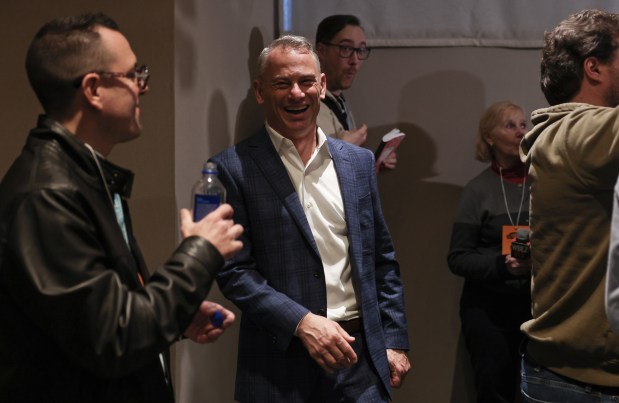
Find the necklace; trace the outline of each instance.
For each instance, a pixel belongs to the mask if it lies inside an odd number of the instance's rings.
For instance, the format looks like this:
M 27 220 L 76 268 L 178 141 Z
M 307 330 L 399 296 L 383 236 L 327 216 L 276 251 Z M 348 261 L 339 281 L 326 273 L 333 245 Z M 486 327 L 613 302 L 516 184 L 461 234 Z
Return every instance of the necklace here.
M 524 197 L 526 190 L 526 181 L 527 177 L 525 172 L 522 185 L 522 191 L 520 203 L 516 219 L 516 223 L 514 224 L 508 205 L 502 172 L 502 169 L 499 165 L 499 170 L 502 192 L 504 201 L 506 209 L 507 214 L 510 222 L 512 226 L 517 226 L 519 223 Z

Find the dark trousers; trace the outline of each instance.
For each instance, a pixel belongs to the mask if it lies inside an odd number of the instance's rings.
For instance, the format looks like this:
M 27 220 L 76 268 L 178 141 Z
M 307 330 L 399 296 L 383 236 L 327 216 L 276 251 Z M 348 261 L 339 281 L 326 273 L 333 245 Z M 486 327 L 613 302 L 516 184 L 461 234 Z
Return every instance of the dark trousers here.
M 314 403 L 370 403 L 389 402 L 388 397 L 380 379 L 369 361 L 369 354 L 366 347 L 365 338 L 362 332 L 350 333 L 356 339 L 352 346 L 358 358 L 358 362 L 350 368 L 341 369 L 332 374 L 328 374 L 323 371 L 320 377 L 314 393 L 309 402 Z
M 465 284 L 461 298 L 460 311 L 462 331 L 470 356 L 473 369 L 478 403 L 515 402 L 519 383 L 519 371 L 520 363 L 519 346 L 524 337 L 520 330 L 520 325 L 531 317 L 530 310 L 530 296 L 521 294 L 507 294 L 497 293 L 481 288 Z
M 254 402 L 285 403 L 387 403 L 389 399 L 385 388 L 370 360 L 365 338 L 362 332 L 348 332 L 356 339 L 352 346 L 358 358 L 358 362 L 350 368 L 337 370 L 332 374 L 327 374 L 309 355 L 299 338 L 293 339 L 288 350 L 285 354 L 290 360 L 289 367 L 285 368 L 276 367 L 284 371 L 275 378 L 279 380 L 286 379 L 286 382 L 278 381 L 270 384 L 273 389 L 273 395 L 266 400 L 254 395 L 246 400 L 238 400 L 244 403 Z M 258 378 L 257 382 L 269 382 L 268 378 Z M 295 379 L 302 379 L 302 382 L 295 382 Z M 300 368 L 300 373 L 294 370 Z

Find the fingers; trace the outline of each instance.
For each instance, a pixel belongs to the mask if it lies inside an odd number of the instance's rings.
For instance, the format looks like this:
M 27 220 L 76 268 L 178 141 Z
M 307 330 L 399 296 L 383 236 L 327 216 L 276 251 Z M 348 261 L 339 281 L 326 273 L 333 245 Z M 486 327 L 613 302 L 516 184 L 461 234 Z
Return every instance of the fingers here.
M 390 383 L 393 388 L 398 388 L 402 385 L 405 375 L 409 372 L 410 368 L 410 363 L 407 356 L 405 352 L 400 350 L 395 350 L 387 349 L 387 355 L 390 372 Z
M 321 352 L 320 357 L 327 368 L 331 371 L 352 366 L 358 361 L 358 358 L 350 343 L 354 342 L 356 338 L 349 336 L 342 328 L 337 325 L 340 330 L 340 337 L 336 337 L 329 343 L 324 346 L 325 347 Z
M 199 309 L 192 322 L 185 331 L 184 335 L 193 341 L 200 344 L 215 342 L 224 333 L 226 328 L 230 327 L 234 323 L 235 319 L 234 313 L 218 304 L 208 300 L 204 300 L 200 305 Z M 220 314 L 223 319 L 223 321 L 219 327 L 213 322 L 213 317 L 216 312 Z
M 336 342 L 328 345 L 325 345 L 323 349 L 318 351 L 313 357 L 322 368 L 328 373 L 332 373 L 336 370 L 349 367 L 355 364 L 358 359 L 356 354 L 350 344 L 342 338 Z
M 358 358 L 355 352 L 350 343 L 354 342 L 355 339 L 352 336 L 350 341 L 342 340 L 336 342 L 336 353 L 334 357 L 336 359 L 336 363 L 342 366 L 351 366 L 358 362 Z
M 200 304 L 199 311 L 204 317 L 211 318 L 216 312 L 220 313 L 223 320 L 221 328 L 226 328 L 233 324 L 235 320 L 235 314 L 231 311 L 225 308 L 221 305 L 217 303 L 207 300 L 205 300 Z
M 229 259 L 236 253 L 242 249 L 243 244 L 238 238 L 243 234 L 243 227 L 239 224 L 235 224 L 233 220 L 233 208 L 228 204 L 223 204 L 196 223 L 192 221 L 191 213 L 185 209 L 181 209 L 180 213 L 181 223 L 181 233 L 184 238 L 195 235 L 203 237 L 216 247 L 225 260 Z
M 331 373 L 335 370 L 353 365 L 357 362 L 357 356 L 350 344 L 356 340 L 349 335 L 335 322 L 324 317 L 309 313 L 300 321 L 297 333 L 310 355 L 326 372 Z
M 522 276 L 529 275 L 531 270 L 531 260 L 523 260 L 515 258 L 510 255 L 506 255 L 505 261 L 506 267 L 509 273 L 515 276 Z
M 391 387 L 395 388 L 399 388 L 400 387 L 402 383 L 401 379 L 397 373 L 393 372 L 391 372 L 390 377 L 390 383 Z
M 392 153 L 382 162 L 382 166 L 387 169 L 392 170 L 396 168 L 397 164 L 397 157 L 395 152 L 393 153 Z
M 358 145 L 362 145 L 366 142 L 367 138 L 367 125 L 365 124 L 363 124 L 357 131 L 359 137 L 359 141 Z
M 231 205 L 226 203 L 223 203 L 216 209 L 213 212 L 216 217 L 221 218 L 227 219 L 228 218 L 232 218 L 233 214 L 233 209 Z
M 183 238 L 187 237 L 186 229 L 192 224 L 192 221 L 191 212 L 187 209 L 182 208 L 179 213 L 181 228 L 181 234 Z
M 219 337 L 223 334 L 224 330 L 219 328 L 215 328 L 207 332 L 201 333 L 193 340 L 197 343 L 200 344 L 212 343 L 218 340 Z
M 226 260 L 231 258 L 231 257 L 242 249 L 243 245 L 242 241 L 238 239 L 242 234 L 244 230 L 240 224 L 235 224 L 229 228 L 228 233 L 229 238 L 228 240 L 229 242 L 225 244 L 220 247 L 216 246 L 222 255 Z

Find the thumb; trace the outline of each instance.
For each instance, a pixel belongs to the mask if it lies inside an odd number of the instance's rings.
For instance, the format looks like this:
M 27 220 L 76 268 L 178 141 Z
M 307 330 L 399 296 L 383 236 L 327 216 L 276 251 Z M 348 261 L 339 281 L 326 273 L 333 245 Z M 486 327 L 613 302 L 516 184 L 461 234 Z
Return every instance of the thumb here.
M 191 214 L 191 212 L 187 209 L 184 208 L 180 210 L 179 215 L 181 227 L 182 229 L 193 222 Z

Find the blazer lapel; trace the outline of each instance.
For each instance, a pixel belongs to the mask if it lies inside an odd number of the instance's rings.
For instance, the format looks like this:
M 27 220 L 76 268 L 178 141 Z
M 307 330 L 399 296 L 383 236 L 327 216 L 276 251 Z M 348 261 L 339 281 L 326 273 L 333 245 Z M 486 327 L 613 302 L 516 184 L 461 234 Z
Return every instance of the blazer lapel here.
M 347 224 L 350 228 L 350 220 L 356 218 L 357 200 L 355 196 L 357 194 L 356 179 L 356 170 L 350 155 L 343 150 L 343 145 L 327 137 L 330 152 L 333 159 L 340 187 L 341 196 L 342 196 Z
M 329 146 L 337 174 L 344 207 L 344 211 L 348 233 L 350 259 L 353 270 L 353 276 L 357 276 L 358 269 L 361 265 L 361 260 L 362 252 L 360 248 L 362 244 L 361 235 L 361 230 L 359 216 L 358 183 L 358 173 L 360 170 L 356 168 L 355 162 L 352 155 L 343 150 L 343 144 L 328 137 Z
M 253 137 L 251 142 L 248 145 L 250 154 L 256 165 L 261 171 L 265 179 L 272 187 L 276 195 L 281 201 L 317 255 L 320 255 L 304 211 L 302 207 L 297 193 L 289 177 L 285 167 L 273 145 L 267 131 L 264 127 L 259 134 Z

